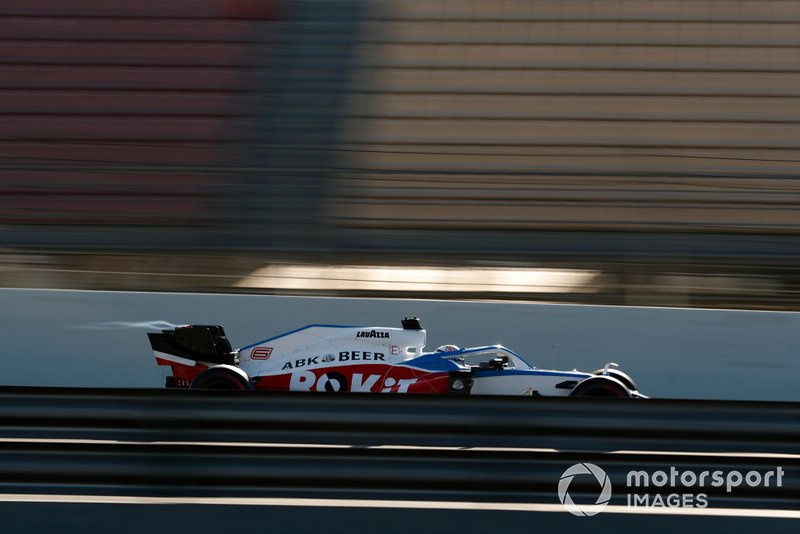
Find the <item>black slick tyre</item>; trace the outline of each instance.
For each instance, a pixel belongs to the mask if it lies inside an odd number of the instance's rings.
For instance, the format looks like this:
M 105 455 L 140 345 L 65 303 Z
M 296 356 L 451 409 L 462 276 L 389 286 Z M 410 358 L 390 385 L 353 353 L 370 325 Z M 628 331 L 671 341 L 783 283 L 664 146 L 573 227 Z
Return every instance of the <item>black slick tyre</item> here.
M 201 372 L 190 385 L 190 389 L 223 390 L 247 390 L 252 389 L 252 385 L 247 374 L 242 370 L 236 367 L 229 365 L 218 365 L 209 368 Z
M 593 376 L 582 381 L 573 389 L 570 396 L 581 397 L 609 397 L 630 398 L 632 395 L 631 391 L 620 381 L 615 378 L 608 376 Z
M 638 386 L 634 380 L 626 373 L 617 369 L 609 369 L 607 375 L 604 375 L 604 369 L 598 369 L 592 372 L 593 375 L 602 376 L 609 376 L 619 381 L 627 388 L 632 391 L 638 391 Z

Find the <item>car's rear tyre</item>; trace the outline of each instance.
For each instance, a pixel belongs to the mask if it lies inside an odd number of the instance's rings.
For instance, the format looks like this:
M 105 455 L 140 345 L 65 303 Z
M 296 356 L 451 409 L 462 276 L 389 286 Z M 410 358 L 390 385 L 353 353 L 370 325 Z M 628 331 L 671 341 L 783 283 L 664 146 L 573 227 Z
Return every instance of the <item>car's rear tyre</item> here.
M 571 396 L 582 397 L 609 397 L 630 398 L 632 395 L 631 390 L 626 387 L 623 383 L 615 378 L 608 376 L 593 376 L 579 383 L 571 392 Z
M 608 376 L 616 379 L 621 382 L 624 386 L 630 390 L 634 391 L 638 391 L 638 386 L 632 378 L 626 373 L 617 369 L 609 369 L 606 375 L 604 369 L 599 369 L 592 372 L 593 375 L 604 376 Z
M 242 370 L 236 367 L 229 365 L 217 365 L 209 368 L 201 372 L 190 385 L 190 389 L 223 390 L 247 390 L 252 389 L 252 385 L 247 374 Z

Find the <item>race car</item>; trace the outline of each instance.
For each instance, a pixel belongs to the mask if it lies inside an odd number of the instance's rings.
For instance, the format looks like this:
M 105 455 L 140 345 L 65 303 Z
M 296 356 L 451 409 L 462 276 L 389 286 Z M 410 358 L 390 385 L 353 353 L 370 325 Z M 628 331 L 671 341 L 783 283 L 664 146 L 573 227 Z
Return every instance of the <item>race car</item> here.
M 593 372 L 545 370 L 534 367 L 514 351 L 500 345 L 460 348 L 455 345 L 444 345 L 432 352 L 425 352 L 426 334 L 418 318 L 402 319 L 402 328 L 344 326 L 313 324 L 233 350 L 221 325 L 189 325 L 147 334 L 158 365 L 170 367 L 172 375 L 167 377 L 167 387 L 199 389 L 334 392 L 408 393 L 476 395 L 584 396 L 643 398 L 634 381 L 612 362 Z

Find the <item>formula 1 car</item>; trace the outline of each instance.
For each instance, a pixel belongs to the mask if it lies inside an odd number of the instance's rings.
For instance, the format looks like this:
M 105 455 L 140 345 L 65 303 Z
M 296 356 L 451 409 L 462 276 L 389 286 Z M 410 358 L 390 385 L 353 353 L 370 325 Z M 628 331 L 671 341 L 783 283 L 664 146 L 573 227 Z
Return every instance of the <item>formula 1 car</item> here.
M 463 348 L 447 344 L 432 352 L 424 352 L 426 333 L 417 317 L 402 320 L 402 328 L 337 326 L 313 324 L 232 351 L 222 325 L 188 325 L 148 335 L 158 365 L 171 367 L 172 375 L 167 377 L 167 387 L 201 389 L 339 392 L 406 393 L 489 395 L 643 397 L 633 380 L 611 363 L 594 372 L 542 370 L 532 366 L 510 349 L 497 345 Z

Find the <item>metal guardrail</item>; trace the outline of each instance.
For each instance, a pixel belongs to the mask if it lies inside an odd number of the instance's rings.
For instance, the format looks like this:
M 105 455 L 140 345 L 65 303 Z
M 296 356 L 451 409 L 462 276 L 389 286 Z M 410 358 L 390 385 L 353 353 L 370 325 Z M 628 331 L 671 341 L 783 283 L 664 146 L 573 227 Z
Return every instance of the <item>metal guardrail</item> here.
M 566 468 L 581 461 L 597 464 L 619 485 L 629 470 L 709 470 L 768 471 L 780 466 L 784 472 L 782 487 L 740 487 L 729 493 L 722 488 L 705 488 L 715 506 L 798 509 L 800 487 L 800 404 L 653 400 L 644 401 L 492 397 L 480 398 L 372 395 L 272 394 L 189 391 L 4 388 L 0 390 L 0 492 L 52 493 L 67 492 L 140 495 L 297 496 L 364 498 L 462 499 L 484 501 L 557 502 L 557 482 Z M 576 481 L 570 491 L 575 496 L 597 494 L 591 481 Z M 677 491 L 651 487 L 646 491 L 662 493 Z

